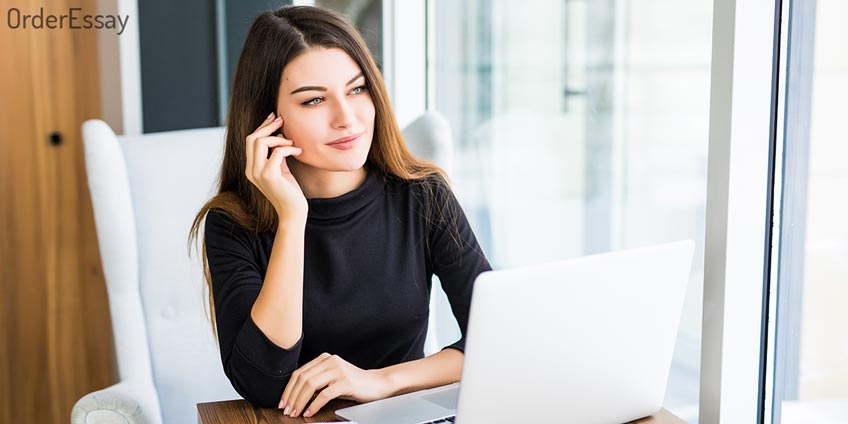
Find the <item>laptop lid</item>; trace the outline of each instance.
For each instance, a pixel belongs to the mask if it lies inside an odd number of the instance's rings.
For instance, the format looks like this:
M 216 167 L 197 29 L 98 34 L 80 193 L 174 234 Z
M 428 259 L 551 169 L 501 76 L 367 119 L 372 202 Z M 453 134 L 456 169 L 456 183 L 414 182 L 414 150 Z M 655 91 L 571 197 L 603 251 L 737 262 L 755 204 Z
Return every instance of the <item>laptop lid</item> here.
M 644 248 L 631 249 L 545 264 L 483 273 L 476 280 L 472 300 L 456 420 L 459 424 L 474 423 L 525 422 L 536 419 L 549 421 L 559 415 L 568 422 L 593 423 L 622 423 L 656 413 L 661 408 L 691 266 L 694 242 L 688 240 Z

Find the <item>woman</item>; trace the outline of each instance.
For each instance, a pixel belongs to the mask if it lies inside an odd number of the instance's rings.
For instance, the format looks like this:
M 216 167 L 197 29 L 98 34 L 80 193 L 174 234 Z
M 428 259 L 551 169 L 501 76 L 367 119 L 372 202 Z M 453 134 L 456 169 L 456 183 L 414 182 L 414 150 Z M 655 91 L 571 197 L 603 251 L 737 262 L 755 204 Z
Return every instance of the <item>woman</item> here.
M 364 402 L 459 381 L 472 285 L 478 274 L 491 269 L 441 169 L 409 154 L 395 121 L 381 76 L 360 35 L 345 19 L 332 11 L 300 6 L 263 13 L 252 24 L 237 66 L 227 124 L 227 137 L 218 193 L 197 214 L 189 240 L 194 240 L 205 217 L 204 262 L 215 331 L 218 337 L 225 373 L 242 397 L 260 406 L 283 408 L 286 415 L 310 417 L 334 397 Z M 440 278 L 464 337 L 425 359 L 422 351 L 427 330 L 430 286 L 433 273 Z

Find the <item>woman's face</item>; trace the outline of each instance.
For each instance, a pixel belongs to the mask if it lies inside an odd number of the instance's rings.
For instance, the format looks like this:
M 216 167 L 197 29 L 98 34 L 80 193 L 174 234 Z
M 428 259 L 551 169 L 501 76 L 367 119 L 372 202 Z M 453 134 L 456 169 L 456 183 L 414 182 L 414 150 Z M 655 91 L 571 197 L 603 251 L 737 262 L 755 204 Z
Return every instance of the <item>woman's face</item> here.
M 284 118 L 283 136 L 293 141 L 293 145 L 302 149 L 302 153 L 293 159 L 313 167 L 334 171 L 353 171 L 362 167 L 366 160 L 372 140 L 375 120 L 375 108 L 364 76 L 358 64 L 343 50 L 336 48 L 325 48 L 317 47 L 306 51 L 287 64 L 283 70 L 276 112 Z M 341 138 L 360 135 L 347 149 L 335 147 L 329 144 Z

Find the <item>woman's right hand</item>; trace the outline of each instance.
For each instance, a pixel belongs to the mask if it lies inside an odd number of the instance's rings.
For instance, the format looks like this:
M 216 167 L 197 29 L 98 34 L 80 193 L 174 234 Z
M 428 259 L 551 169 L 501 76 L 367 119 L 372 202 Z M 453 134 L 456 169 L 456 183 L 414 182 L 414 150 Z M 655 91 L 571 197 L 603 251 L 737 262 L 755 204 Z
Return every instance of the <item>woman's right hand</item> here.
M 271 113 L 261 125 L 251 134 L 246 137 L 246 166 L 245 173 L 248 179 L 265 195 L 275 208 L 280 218 L 293 217 L 305 219 L 308 209 L 308 203 L 299 185 L 287 166 L 285 158 L 291 155 L 296 156 L 302 153 L 301 149 L 293 146 L 293 142 L 280 135 L 276 136 L 271 135 L 283 125 L 283 118 L 279 116 L 274 119 L 275 113 Z M 268 149 L 273 147 L 273 151 L 268 158 Z

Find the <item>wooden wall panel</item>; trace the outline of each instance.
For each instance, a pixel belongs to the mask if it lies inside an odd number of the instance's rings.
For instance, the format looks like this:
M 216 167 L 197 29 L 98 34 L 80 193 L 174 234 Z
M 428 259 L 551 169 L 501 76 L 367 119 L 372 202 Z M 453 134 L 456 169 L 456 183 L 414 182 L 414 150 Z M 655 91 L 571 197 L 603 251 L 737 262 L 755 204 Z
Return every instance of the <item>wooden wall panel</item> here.
M 82 14 L 97 14 L 97 0 L 35 2 L 37 1 L 4 1 L 0 11 L 4 22 L 0 23 L 0 157 L 0 231 L 0 270 L 2 277 L 0 310 L 0 423 L 68 423 L 73 403 L 82 395 L 117 382 L 108 307 L 85 172 L 80 126 L 84 120 L 100 116 L 100 101 L 97 55 L 97 36 L 118 36 L 91 29 L 11 29 L 5 21 L 9 8 L 16 7 L 23 13 L 37 13 L 42 6 L 45 14 L 67 14 L 70 7 L 82 7 Z M 61 134 L 62 144 L 52 145 L 49 135 L 54 132 Z

